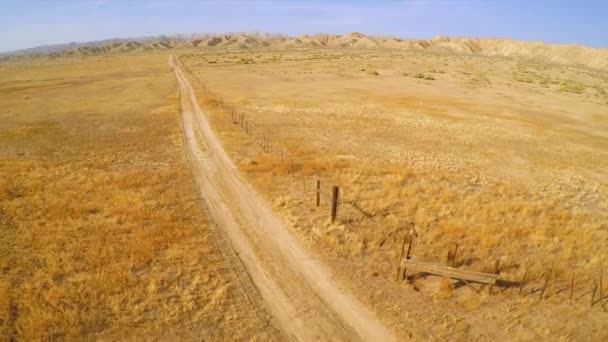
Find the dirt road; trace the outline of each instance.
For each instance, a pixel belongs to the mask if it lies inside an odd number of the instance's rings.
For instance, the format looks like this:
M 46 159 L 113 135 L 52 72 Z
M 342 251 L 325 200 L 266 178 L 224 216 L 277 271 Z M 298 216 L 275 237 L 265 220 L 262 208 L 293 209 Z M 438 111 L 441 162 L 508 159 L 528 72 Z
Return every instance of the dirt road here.
M 199 187 L 211 216 L 223 232 L 242 263 L 274 320 L 273 325 L 284 333 L 287 338 L 305 341 L 316 340 L 342 340 L 391 341 L 396 339 L 391 332 L 377 320 L 374 314 L 334 280 L 330 269 L 311 255 L 291 234 L 265 201 L 242 178 L 213 132 L 205 115 L 200 108 L 192 87 L 172 56 L 170 61 L 180 86 L 183 130 Z

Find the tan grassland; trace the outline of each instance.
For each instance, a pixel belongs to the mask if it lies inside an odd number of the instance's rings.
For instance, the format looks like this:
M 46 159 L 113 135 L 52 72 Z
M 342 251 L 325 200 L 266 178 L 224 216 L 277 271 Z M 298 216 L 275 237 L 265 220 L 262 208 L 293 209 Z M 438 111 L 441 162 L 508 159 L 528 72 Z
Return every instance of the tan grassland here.
M 325 35 L 260 39 L 249 35 L 230 35 L 183 42 L 128 43 L 74 50 L 37 58 L 7 58 L 0 62 L 0 341 L 96 340 L 284 340 L 230 244 L 206 212 L 189 163 L 180 126 L 178 87 L 168 61 L 169 53 L 178 56 L 216 133 L 244 177 L 261 193 L 300 241 L 333 272 L 335 280 L 350 291 L 401 340 L 608 340 L 608 82 L 606 50 L 509 41 L 436 38 L 426 41 L 406 41 L 353 34 L 341 36 Z M 494 273 L 497 261 L 501 282 L 492 289 L 441 277 L 410 273 L 410 283 L 395 279 L 402 245 L 412 237 L 414 255 L 444 261 L 457 243 L 456 268 Z M 337 222 L 330 223 L 330 189 L 340 185 L 341 196 Z M 321 181 L 321 206 L 315 205 L 317 179 Z
M 268 324 L 269 319 L 252 288 L 244 286 L 225 243 L 212 222 L 208 222 L 185 155 L 179 121 L 176 82 L 167 62 L 167 53 L 140 54 L 49 60 L 41 59 L 21 59 L 0 64 L 0 341 L 119 340 L 273 340 L 279 336 Z
M 608 258 L 608 106 L 608 73 L 569 66 L 534 63 L 505 58 L 378 49 L 368 50 L 324 49 L 252 49 L 248 50 L 183 51 L 180 55 L 199 93 L 199 101 L 212 116 L 214 127 L 244 174 L 264 194 L 291 227 L 293 232 L 332 267 L 336 274 L 403 339 L 514 340 L 548 339 L 601 340 L 608 338 L 608 287 L 603 279 L 603 298 L 599 298 L 599 273 Z M 416 276 L 410 284 L 395 281 L 397 258 L 404 238 L 415 233 L 414 254 L 442 260 L 453 243 L 458 243 L 457 267 L 493 273 L 497 259 L 503 284 L 491 290 L 431 276 Z M 329 223 L 329 188 L 339 184 L 342 193 L 338 222 Z M 315 207 L 315 185 L 320 178 L 324 195 L 320 208 Z M 254 130 L 248 135 L 240 126 L 241 115 Z M 527 282 L 520 292 L 519 283 L 528 269 Z M 259 140 L 268 140 L 268 151 L 262 151 Z M 576 283 L 570 302 L 570 285 L 573 274 Z M 234 109 L 236 120 L 227 113 Z

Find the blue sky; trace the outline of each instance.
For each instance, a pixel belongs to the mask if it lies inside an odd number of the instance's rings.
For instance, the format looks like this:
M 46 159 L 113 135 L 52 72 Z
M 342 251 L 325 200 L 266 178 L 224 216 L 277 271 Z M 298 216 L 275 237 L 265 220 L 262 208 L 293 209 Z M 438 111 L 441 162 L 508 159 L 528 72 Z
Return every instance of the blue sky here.
M 373 35 L 384 34 L 407 38 L 429 38 L 437 35 L 491 37 L 504 37 L 527 40 L 539 40 L 555 43 L 573 43 L 599 47 L 608 47 L 608 0 L 551 1 L 547 0 L 407 0 L 397 1 L 283 0 L 151 0 L 147 1 L 125 0 L 0 0 L 0 52 L 41 45 L 122 37 L 181 33 L 230 32 L 252 31 L 282 33 L 293 35 L 308 33 L 345 33 L 355 31 Z

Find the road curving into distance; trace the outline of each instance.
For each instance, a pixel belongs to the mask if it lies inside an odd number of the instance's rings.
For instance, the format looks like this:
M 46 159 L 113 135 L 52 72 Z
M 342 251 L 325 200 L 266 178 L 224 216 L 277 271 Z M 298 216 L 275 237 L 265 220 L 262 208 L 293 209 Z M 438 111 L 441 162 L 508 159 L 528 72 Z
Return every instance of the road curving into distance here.
M 330 268 L 310 254 L 289 231 L 267 203 L 241 176 L 211 128 L 207 117 L 198 104 L 194 90 L 179 66 L 175 57 L 171 54 L 169 62 L 174 71 L 180 90 L 182 128 L 196 180 L 210 216 L 221 230 L 226 240 L 237 255 L 273 319 L 272 324 L 283 333 L 288 340 L 389 341 L 397 340 L 392 333 L 378 321 L 375 315 L 345 288 L 334 279 Z

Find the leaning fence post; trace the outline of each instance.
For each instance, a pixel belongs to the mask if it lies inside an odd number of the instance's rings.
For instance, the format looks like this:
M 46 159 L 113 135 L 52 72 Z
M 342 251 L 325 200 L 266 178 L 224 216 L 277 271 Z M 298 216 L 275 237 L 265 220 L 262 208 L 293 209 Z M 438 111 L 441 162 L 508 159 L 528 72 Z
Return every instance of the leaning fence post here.
M 594 281 L 594 285 L 593 290 L 591 294 L 591 299 L 590 306 L 592 307 L 594 304 L 595 295 L 597 290 L 598 285 L 597 282 Z
M 448 255 L 447 260 L 450 267 L 454 267 L 456 262 L 457 254 L 459 245 L 457 244 L 459 243 L 453 243 L 448 251 Z
M 396 277 L 395 281 L 399 281 L 399 278 L 401 274 L 401 266 L 403 259 L 405 251 L 405 247 L 407 239 L 407 236 L 404 236 L 404 238 L 403 242 L 401 246 L 400 254 L 398 260 Z
M 526 264 L 526 267 L 522 280 L 520 284 L 519 291 L 519 293 L 521 293 L 525 285 L 526 280 L 528 273 L 528 267 Z
M 408 247 L 407 252 L 405 258 L 407 259 L 405 260 L 410 259 L 411 251 L 412 249 L 413 239 L 411 235 L 409 236 Z M 407 280 L 407 267 L 408 266 L 404 265 L 402 276 L 403 281 L 404 280 Z
M 334 223 L 337 215 L 338 206 L 339 194 L 339 187 L 337 186 L 333 186 L 332 197 L 331 217 L 331 223 Z
M 494 273 L 497 274 L 499 274 L 499 271 L 500 259 L 497 259 L 495 263 L 495 269 Z M 494 284 L 491 284 L 489 288 L 489 294 L 491 295 L 493 290 Z
M 573 296 L 575 281 L 575 275 L 573 271 L 571 275 L 570 293 L 570 304 L 574 303 L 573 302 Z
M 600 268 L 599 285 L 599 296 L 600 306 L 603 299 L 603 265 L 601 265 Z
M 316 206 L 319 207 L 320 205 L 320 185 L 321 181 L 319 180 L 317 180 L 316 202 Z
M 549 271 L 546 276 L 545 279 L 543 286 L 540 293 L 540 300 L 542 300 L 548 284 L 550 278 L 552 273 L 553 273 L 554 263 L 553 263 L 550 270 Z

